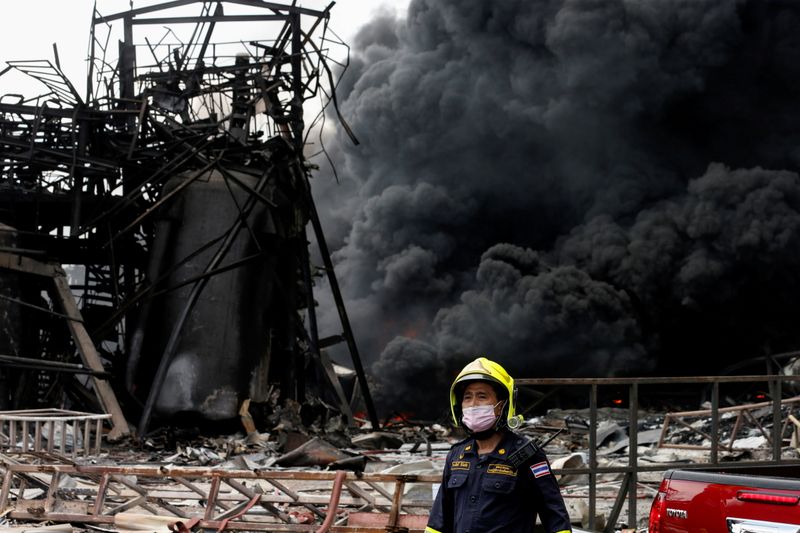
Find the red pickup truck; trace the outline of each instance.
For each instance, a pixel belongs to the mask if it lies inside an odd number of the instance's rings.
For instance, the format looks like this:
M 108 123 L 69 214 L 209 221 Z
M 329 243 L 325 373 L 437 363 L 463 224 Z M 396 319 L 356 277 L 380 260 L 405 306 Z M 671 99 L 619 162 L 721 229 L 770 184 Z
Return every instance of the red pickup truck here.
M 800 465 L 774 467 L 751 467 L 740 470 L 715 471 L 703 470 L 672 470 L 665 473 L 657 494 L 652 504 L 649 521 L 649 533 L 705 532 L 714 533 L 800 533 Z

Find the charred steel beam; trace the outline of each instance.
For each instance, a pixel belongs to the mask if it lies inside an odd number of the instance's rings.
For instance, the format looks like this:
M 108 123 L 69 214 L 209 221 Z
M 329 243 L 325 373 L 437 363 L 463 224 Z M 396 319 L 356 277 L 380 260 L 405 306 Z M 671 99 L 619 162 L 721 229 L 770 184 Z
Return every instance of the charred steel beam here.
M 20 368 L 57 372 L 80 374 L 87 374 L 107 379 L 111 377 L 110 373 L 103 371 L 96 371 L 79 364 L 69 363 L 39 359 L 7 355 L 0 355 L 0 366 L 6 366 Z
M 331 347 L 347 340 L 341 335 L 332 335 L 326 337 L 319 340 L 318 344 L 320 349 Z
M 206 278 L 210 278 L 223 273 L 240 268 L 263 256 L 263 253 L 259 252 L 245 257 L 226 265 L 181 281 L 170 286 L 151 293 L 153 297 L 162 295 L 173 291 Z
M 359 145 L 360 143 L 347 122 L 342 115 L 339 108 L 338 101 L 335 89 L 331 94 L 331 100 L 333 103 L 336 114 L 345 132 L 355 145 Z M 335 87 L 333 74 L 329 66 L 327 61 L 323 61 L 322 65 L 330 82 L 332 87 Z M 306 40 L 319 55 L 322 55 L 322 51 L 317 45 L 317 44 L 310 40 L 310 34 L 306 36 Z
M 334 481 L 337 472 L 331 471 L 265 470 L 261 469 L 249 470 L 222 470 L 216 468 L 162 465 L 158 466 L 126 465 L 84 465 L 62 464 L 7 464 L 0 455 L 0 464 L 14 473 L 56 473 L 87 476 L 98 478 L 105 474 L 163 479 L 170 478 L 198 479 L 202 478 L 243 479 L 322 481 Z M 441 483 L 441 475 L 433 474 L 398 474 L 358 473 L 348 472 L 346 480 L 350 482 L 396 482 L 402 478 L 408 483 Z M 638 470 L 642 472 L 658 472 L 674 468 L 689 469 L 704 469 L 710 466 L 705 463 L 688 463 L 674 462 L 651 465 L 639 465 Z M 800 465 L 800 459 L 779 461 L 739 461 L 726 463 L 718 468 L 737 469 L 755 466 L 784 465 Z M 631 467 L 627 465 L 597 467 L 597 473 L 622 473 L 629 472 Z M 552 468 L 554 474 L 586 474 L 589 468 Z
M 309 192 L 308 197 L 311 219 L 320 252 L 322 256 L 331 289 L 343 329 L 343 334 L 346 340 L 357 376 L 369 418 L 374 429 L 380 428 L 380 423 L 370 394 L 369 387 L 350 323 L 329 251 L 313 198 Z
M 142 180 L 139 187 L 128 192 L 109 210 L 99 215 L 87 223 L 85 231 L 97 226 L 106 218 L 109 218 L 121 210 L 131 205 L 145 194 L 144 185 L 152 183 L 157 183 L 157 180 L 168 177 L 171 174 L 177 172 L 179 168 L 197 156 L 197 154 L 211 144 L 214 140 L 206 140 L 201 144 L 196 146 L 185 144 L 187 148 L 172 159 L 168 161 L 156 170 L 153 174 Z
M 30 115 L 34 116 L 38 114 L 48 117 L 71 118 L 75 118 L 75 108 L 60 108 L 44 106 L 36 106 L 21 104 L 0 103 L 0 113 L 7 113 L 21 115 Z M 82 119 L 93 117 L 84 110 L 81 110 L 76 118 Z
M 112 241 L 134 228 L 143 220 L 158 210 L 158 208 L 167 202 L 172 198 L 208 172 L 212 171 L 212 167 L 216 166 L 216 161 L 211 161 L 202 168 L 198 170 L 188 179 L 183 182 L 173 190 L 168 193 L 162 194 L 156 202 L 117 233 L 111 240 Z
M 4 145 L 23 149 L 23 151 L 15 152 L 0 151 L 3 157 L 22 160 L 30 160 L 40 154 L 51 156 L 56 159 L 53 161 L 42 161 L 43 163 L 67 165 L 72 163 L 74 157 L 72 152 L 61 151 L 54 149 L 46 148 L 37 143 L 31 144 L 30 140 L 24 140 L 6 137 L 0 137 L 0 148 Z M 95 157 L 85 157 L 77 156 L 75 158 L 78 162 L 114 170 L 118 169 L 118 165 L 111 161 Z
M 772 396 L 772 421 L 773 425 L 771 438 L 772 442 L 772 450 L 773 460 L 781 460 L 783 424 L 782 426 L 782 384 L 781 380 L 773 380 L 769 383 Z
M 65 313 L 78 320 L 68 320 L 67 324 L 83 363 L 94 370 L 103 371 L 102 362 L 94 344 L 83 324 L 79 309 L 69 286 L 66 276 L 63 272 L 53 278 L 56 288 L 56 295 Z M 130 431 L 127 421 L 110 384 L 107 380 L 93 376 L 92 380 L 95 392 L 105 411 L 112 416 L 112 428 L 108 438 L 115 439 L 128 435 Z
M 248 22 L 271 21 L 282 21 L 287 19 L 287 15 L 214 15 L 204 16 L 167 17 L 159 17 L 140 19 L 134 19 L 132 25 L 166 25 L 188 23 L 206 23 L 229 22 Z
M 74 183 L 71 228 L 70 235 L 73 236 L 77 235 L 80 227 L 82 206 L 84 197 L 83 186 L 85 174 L 85 166 L 76 164 L 78 157 L 85 158 L 87 154 L 87 145 L 89 141 L 89 124 L 83 120 L 77 121 L 78 135 L 78 142 L 71 167 L 70 172 L 73 178 Z M 79 114 L 84 105 L 79 105 L 75 110 L 75 116 Z
M 205 37 L 198 53 L 195 68 L 199 68 L 203 65 L 206 52 L 216 24 L 216 22 L 212 22 L 207 29 Z M 220 16 L 224 15 L 224 11 L 222 2 L 218 2 L 213 16 Z
M 271 61 L 255 61 L 243 66 L 232 65 L 228 66 L 218 66 L 208 65 L 201 68 L 185 69 L 180 72 L 180 76 L 189 76 L 193 74 L 205 74 L 209 75 L 228 74 L 234 74 L 237 72 L 263 68 L 265 71 L 269 71 L 276 65 Z M 135 77 L 135 81 L 168 81 L 174 79 L 177 73 L 172 72 L 157 72 L 152 71 L 139 74 Z M 197 95 L 206 92 L 214 92 L 222 88 L 230 87 L 230 82 L 217 86 L 211 85 L 203 91 L 198 91 Z M 260 79 L 264 74 L 249 74 L 248 79 Z M 283 60 L 284 63 L 289 61 L 288 57 Z
M 69 320 L 77 320 L 76 318 L 60 313 L 58 313 L 47 308 L 29 303 L 19 299 L 0 294 L 0 299 L 18 304 L 19 305 L 31 309 L 36 310 L 42 313 Z M 19 249 L 14 251 L 10 253 L 20 253 Z M 10 249 L 5 251 L 13 250 L 15 249 Z
M 303 134 L 304 129 L 302 99 L 303 90 L 302 81 L 302 64 L 303 58 L 302 51 L 302 32 L 299 14 L 295 13 L 290 17 L 291 33 L 291 57 L 292 79 L 292 89 L 293 95 L 290 105 L 291 126 L 294 146 L 297 153 L 302 153 L 304 143 Z
M 218 478 L 222 480 L 233 479 L 246 479 L 324 481 L 335 481 L 338 472 L 332 471 L 266 470 L 262 469 L 246 470 L 226 470 L 213 467 L 199 467 L 163 465 L 159 466 L 129 465 L 111 465 L 39 464 L 20 464 L 4 465 L 9 471 L 24 473 L 54 473 L 99 477 L 105 474 L 159 479 L 180 477 L 185 479 Z M 408 483 L 441 483 L 441 474 L 404 474 L 362 473 L 346 472 L 346 480 L 350 482 L 396 482 L 401 479 Z
M 129 16 L 134 17 L 144 14 L 197 3 L 203 3 L 208 0 L 174 0 L 157 5 L 139 8 L 106 16 L 101 16 L 93 18 L 93 24 L 101 24 Z M 325 12 L 294 6 L 290 6 L 256 0 L 223 0 L 225 3 L 243 5 L 253 7 L 269 9 L 276 12 L 283 12 L 294 13 L 313 16 L 326 16 Z

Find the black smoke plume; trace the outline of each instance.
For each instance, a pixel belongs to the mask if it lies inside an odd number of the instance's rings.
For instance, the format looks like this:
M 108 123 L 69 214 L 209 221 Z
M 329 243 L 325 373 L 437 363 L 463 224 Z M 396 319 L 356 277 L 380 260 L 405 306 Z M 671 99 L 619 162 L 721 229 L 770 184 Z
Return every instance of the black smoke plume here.
M 316 191 L 330 235 L 354 327 L 385 406 L 415 408 L 442 404 L 453 372 L 480 353 L 494 357 L 519 376 L 619 375 L 653 372 L 677 375 L 712 373 L 737 359 L 800 347 L 795 301 L 800 301 L 800 11 L 796 3 L 771 1 L 623 0 L 412 0 L 407 14 L 381 16 L 359 34 L 354 43 L 354 62 L 340 89 L 344 112 L 363 144 L 354 148 L 338 135 L 332 149 L 342 183 L 318 179 Z M 333 328 L 332 313 L 321 322 Z

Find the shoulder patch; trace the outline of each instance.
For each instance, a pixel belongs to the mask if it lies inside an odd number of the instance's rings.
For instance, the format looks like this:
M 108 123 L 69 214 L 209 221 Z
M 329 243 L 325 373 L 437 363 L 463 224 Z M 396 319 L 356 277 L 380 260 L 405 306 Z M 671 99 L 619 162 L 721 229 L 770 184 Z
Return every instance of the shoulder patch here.
M 533 465 L 529 467 L 535 478 L 537 478 L 551 474 L 550 469 L 547 462 L 545 461 Z
M 487 474 L 498 474 L 512 476 L 516 476 L 516 472 L 510 465 L 501 463 L 499 464 L 488 464 Z
M 470 468 L 470 462 L 468 461 L 452 461 L 451 464 L 451 470 L 469 470 Z

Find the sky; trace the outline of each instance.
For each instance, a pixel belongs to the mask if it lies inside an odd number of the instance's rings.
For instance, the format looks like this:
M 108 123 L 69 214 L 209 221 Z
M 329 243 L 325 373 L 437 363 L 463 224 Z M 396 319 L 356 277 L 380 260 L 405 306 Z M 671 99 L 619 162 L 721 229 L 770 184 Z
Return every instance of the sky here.
M 6 61 L 38 59 L 54 59 L 53 43 L 57 44 L 62 69 L 82 95 L 85 84 L 86 58 L 88 54 L 89 32 L 94 0 L 5 0 L 0 8 L 0 70 L 4 69 Z M 340 0 L 333 6 L 330 27 L 346 42 L 351 42 L 357 31 L 378 13 L 395 10 L 402 11 L 408 6 L 408 0 Z M 10 73 L 0 78 L 0 94 L 21 93 L 27 96 L 35 94 L 42 87 L 36 82 Z M 137 8 L 160 3 L 140 0 L 98 0 L 97 7 L 100 12 L 107 15 L 125 11 L 132 5 Z M 322 10 L 330 3 L 326 0 L 305 0 L 297 3 L 303 7 Z

